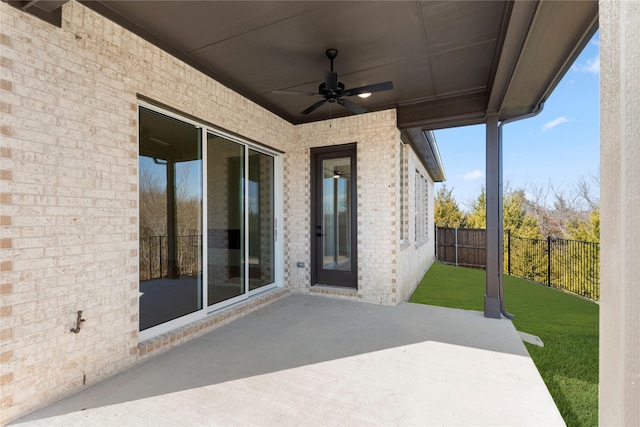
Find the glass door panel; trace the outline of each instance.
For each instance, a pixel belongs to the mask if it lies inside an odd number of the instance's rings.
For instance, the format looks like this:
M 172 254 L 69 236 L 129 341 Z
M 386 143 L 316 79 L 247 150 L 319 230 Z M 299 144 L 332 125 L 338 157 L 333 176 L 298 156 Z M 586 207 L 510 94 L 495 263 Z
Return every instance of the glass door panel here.
M 323 270 L 351 271 L 351 227 L 350 190 L 351 170 L 350 157 L 342 158 L 323 160 L 323 197 L 322 212 L 324 237 L 323 242 Z
M 249 233 L 249 254 L 248 258 L 249 280 L 249 289 L 253 290 L 274 282 L 274 167 L 274 157 L 249 149 L 248 213 Z
M 245 150 L 244 146 L 213 134 L 207 134 L 207 217 L 208 257 L 207 261 L 208 275 L 208 306 L 245 294 L 245 215 L 244 211 L 245 163 Z
M 202 175 L 201 132 L 199 128 L 181 121 L 141 107 L 139 113 L 139 255 L 140 259 L 139 280 L 139 330 L 143 331 L 202 309 Z

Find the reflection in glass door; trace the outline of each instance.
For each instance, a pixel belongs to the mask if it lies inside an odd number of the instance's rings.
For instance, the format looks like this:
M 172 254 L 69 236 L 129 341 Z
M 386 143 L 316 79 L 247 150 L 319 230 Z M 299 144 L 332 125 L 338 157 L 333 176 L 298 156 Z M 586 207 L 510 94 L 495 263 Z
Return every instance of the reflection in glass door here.
M 245 150 L 244 146 L 216 135 L 208 133 L 207 138 L 207 223 L 208 257 L 207 261 L 208 275 L 208 306 L 245 294 L 245 241 L 244 188 Z
M 248 263 L 249 273 L 249 289 L 254 290 L 275 282 L 274 247 L 274 231 L 275 227 L 274 220 L 274 157 L 249 149 L 249 183 L 248 193 L 249 253 Z
M 323 243 L 323 269 L 349 271 L 351 270 L 351 226 L 350 192 L 351 170 L 350 158 L 327 159 L 322 161 L 323 179 L 323 198 L 322 213 L 324 234 Z
M 139 255 L 140 259 L 139 278 L 139 330 L 145 331 L 202 309 L 202 244 L 201 240 L 202 226 L 202 190 L 201 185 L 202 163 L 200 136 L 202 131 L 195 126 L 141 107 L 139 113 Z

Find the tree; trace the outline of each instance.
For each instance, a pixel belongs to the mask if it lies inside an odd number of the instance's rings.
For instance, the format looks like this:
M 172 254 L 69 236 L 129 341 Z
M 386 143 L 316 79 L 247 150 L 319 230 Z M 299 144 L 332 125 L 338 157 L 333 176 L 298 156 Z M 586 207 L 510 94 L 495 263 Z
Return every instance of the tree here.
M 511 190 L 507 184 L 503 197 L 503 224 L 504 230 L 509 230 L 512 234 L 529 238 L 537 238 L 541 237 L 540 229 L 535 217 L 528 212 L 529 208 L 528 203 L 523 189 Z M 472 206 L 472 211 L 468 214 L 466 218 L 468 226 L 472 228 L 486 228 L 486 193 L 483 186 L 480 194 Z
M 452 194 L 453 189 L 448 189 L 445 184 L 437 191 L 434 203 L 434 218 L 436 226 L 443 227 L 451 227 L 458 228 L 466 226 L 465 216 L 460 209 L 455 199 Z
M 163 164 L 158 164 L 147 161 L 141 164 L 139 172 L 139 212 L 140 216 L 139 223 L 141 237 L 163 236 L 167 234 L 166 183 L 166 166 Z
M 486 193 L 483 185 L 481 192 L 476 200 L 472 205 L 472 211 L 467 215 L 466 219 L 468 227 L 473 228 L 479 228 L 483 229 L 486 228 Z
M 575 221 L 568 226 L 569 237 L 574 240 L 580 240 L 590 242 L 600 242 L 600 213 L 599 209 L 594 209 L 589 215 L 589 221 Z
M 529 210 L 537 219 L 542 235 L 555 236 L 570 239 L 582 240 L 586 238 L 595 242 L 599 242 L 599 200 L 597 188 L 599 187 L 599 174 L 591 174 L 581 176 L 575 184 L 571 185 L 558 184 L 550 181 L 547 185 L 538 187 L 534 186 L 527 186 L 528 194 L 532 195 L 529 204 Z
M 508 189 L 504 196 L 503 203 L 503 226 L 505 231 L 508 230 L 515 235 L 527 238 L 542 238 L 536 218 L 527 211 L 528 202 L 526 198 L 523 190 L 510 190 Z

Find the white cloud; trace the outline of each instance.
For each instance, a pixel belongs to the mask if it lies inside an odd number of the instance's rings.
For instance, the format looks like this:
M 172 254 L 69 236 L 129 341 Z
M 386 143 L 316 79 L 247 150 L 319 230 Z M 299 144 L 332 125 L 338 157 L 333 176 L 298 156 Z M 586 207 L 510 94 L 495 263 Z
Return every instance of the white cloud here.
M 577 72 L 600 74 L 600 56 L 599 54 L 594 57 L 589 59 L 583 64 L 577 64 L 573 67 Z
M 543 125 L 541 131 L 545 132 L 563 123 L 568 122 L 571 120 L 563 116 L 562 116 L 548 122 Z
M 589 42 L 595 46 L 599 47 L 600 45 L 600 40 L 598 39 L 594 39 Z
M 484 177 L 484 173 L 480 170 L 476 169 L 466 173 L 463 177 L 464 180 L 476 180 Z

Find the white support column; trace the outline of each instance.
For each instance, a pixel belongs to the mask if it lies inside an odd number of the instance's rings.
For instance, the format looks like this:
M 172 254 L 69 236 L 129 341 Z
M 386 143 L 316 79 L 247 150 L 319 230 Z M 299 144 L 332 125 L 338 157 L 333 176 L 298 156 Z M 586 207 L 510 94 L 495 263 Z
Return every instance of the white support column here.
M 640 45 L 637 34 L 640 23 L 640 1 L 601 0 L 599 21 L 601 26 L 601 106 L 601 268 L 599 413 L 599 424 L 603 426 L 640 426 L 640 266 L 639 259 L 640 225 L 639 215 L 640 209 Z
M 501 301 L 500 291 L 502 287 L 503 273 L 503 204 L 502 195 L 503 191 L 502 174 L 502 149 L 498 123 L 498 116 L 494 114 L 487 117 L 486 128 L 486 235 L 487 242 L 486 259 L 486 291 L 484 299 L 484 316 L 490 318 L 501 318 Z

